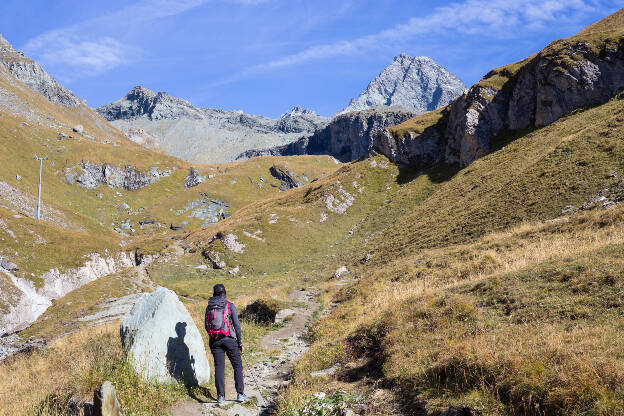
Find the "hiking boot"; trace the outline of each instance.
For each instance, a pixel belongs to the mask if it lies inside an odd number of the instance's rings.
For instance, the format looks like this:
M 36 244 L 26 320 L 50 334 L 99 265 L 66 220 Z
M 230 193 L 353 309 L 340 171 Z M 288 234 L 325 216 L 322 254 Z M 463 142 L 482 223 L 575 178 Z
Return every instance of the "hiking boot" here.
M 225 404 L 226 402 L 225 397 L 223 396 L 219 396 L 217 399 L 217 405 L 219 405 L 220 406 Z
M 237 402 L 242 403 L 246 402 L 248 399 L 246 395 L 244 394 L 237 394 Z

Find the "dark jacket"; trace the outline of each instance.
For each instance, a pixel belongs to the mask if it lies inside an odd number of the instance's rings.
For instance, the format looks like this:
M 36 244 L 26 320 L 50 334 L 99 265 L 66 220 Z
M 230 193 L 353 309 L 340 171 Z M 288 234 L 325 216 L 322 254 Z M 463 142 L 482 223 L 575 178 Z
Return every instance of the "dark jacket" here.
M 215 297 L 211 297 L 209 300 L 205 315 L 205 327 L 206 331 L 209 331 L 208 325 L 208 316 L 209 310 L 214 308 L 214 306 L 218 306 L 225 307 L 226 301 L 229 305 L 230 311 L 229 322 L 234 331 L 230 331 L 230 337 L 234 338 L 238 343 L 240 345 L 242 345 L 242 340 L 241 329 L 236 308 L 233 303 L 227 301 L 226 296 L 217 296 Z

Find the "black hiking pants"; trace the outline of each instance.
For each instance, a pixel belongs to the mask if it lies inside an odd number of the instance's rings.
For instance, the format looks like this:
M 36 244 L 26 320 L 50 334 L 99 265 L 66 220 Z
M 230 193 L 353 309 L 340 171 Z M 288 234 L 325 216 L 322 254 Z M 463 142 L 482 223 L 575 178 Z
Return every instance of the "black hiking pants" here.
M 234 370 L 235 386 L 237 394 L 244 394 L 243 366 L 240 352 L 237 341 L 229 336 L 216 341 L 210 340 L 209 345 L 214 359 L 215 373 L 215 383 L 218 396 L 225 397 L 225 355 L 226 353 Z

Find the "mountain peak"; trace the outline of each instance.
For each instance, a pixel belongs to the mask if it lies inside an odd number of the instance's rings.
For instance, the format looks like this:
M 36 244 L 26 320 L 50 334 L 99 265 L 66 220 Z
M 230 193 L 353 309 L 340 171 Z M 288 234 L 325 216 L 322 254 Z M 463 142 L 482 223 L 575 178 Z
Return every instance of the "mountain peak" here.
M 463 93 L 466 87 L 461 80 L 430 58 L 425 56 L 412 57 L 407 54 L 403 53 L 394 58 L 392 63 L 387 67 L 370 83 L 365 91 L 356 99 L 352 99 L 348 107 L 340 113 L 370 109 L 382 106 L 398 106 L 416 110 L 422 113 L 433 110 L 446 105 Z
M 0 65 L 4 65 L 11 75 L 33 90 L 41 94 L 48 100 L 53 103 L 71 107 L 79 106 L 81 102 L 73 93 L 61 85 L 42 68 L 39 64 L 25 56 L 23 52 L 15 50 L 9 42 L 0 34 Z
M 155 92 L 142 86 L 136 86 L 130 91 L 123 98 L 110 104 L 97 108 L 96 111 L 106 119 L 110 121 L 122 119 L 130 119 L 140 117 L 145 117 L 152 120 L 165 119 L 177 119 L 182 117 L 186 117 L 196 119 L 204 119 L 202 112 L 187 101 L 179 98 L 173 97 L 165 92 Z
M 316 112 L 314 111 L 297 105 L 293 107 L 291 111 L 282 115 L 282 117 L 286 117 L 291 116 L 291 117 L 306 116 L 317 116 Z

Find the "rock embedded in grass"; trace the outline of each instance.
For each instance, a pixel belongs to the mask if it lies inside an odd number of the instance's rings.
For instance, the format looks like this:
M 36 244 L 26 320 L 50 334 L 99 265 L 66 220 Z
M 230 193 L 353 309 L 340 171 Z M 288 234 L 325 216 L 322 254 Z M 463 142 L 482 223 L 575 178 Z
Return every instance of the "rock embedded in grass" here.
M 93 412 L 94 416 L 122 416 L 122 409 L 117 397 L 115 388 L 110 381 L 106 381 L 97 388 L 94 393 Z
M 348 273 L 348 270 L 346 266 L 340 266 L 335 272 L 332 277 L 334 279 L 340 278 L 343 275 Z
M 19 270 L 19 266 L 16 264 L 12 262 L 0 257 L 0 266 L 6 270 L 11 271 L 15 271 Z
M 185 187 L 187 188 L 194 187 L 204 182 L 206 178 L 205 176 L 201 176 L 195 169 L 191 167 L 189 170 L 189 174 L 185 177 Z

